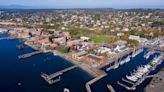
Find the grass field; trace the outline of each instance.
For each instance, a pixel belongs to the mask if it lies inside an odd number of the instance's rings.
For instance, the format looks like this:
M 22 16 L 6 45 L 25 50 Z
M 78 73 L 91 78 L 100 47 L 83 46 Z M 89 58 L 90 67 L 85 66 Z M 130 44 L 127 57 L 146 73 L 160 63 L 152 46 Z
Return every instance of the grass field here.
M 96 35 L 94 36 L 89 36 L 91 40 L 98 44 L 101 43 L 108 43 L 110 39 L 110 37 L 106 35 Z

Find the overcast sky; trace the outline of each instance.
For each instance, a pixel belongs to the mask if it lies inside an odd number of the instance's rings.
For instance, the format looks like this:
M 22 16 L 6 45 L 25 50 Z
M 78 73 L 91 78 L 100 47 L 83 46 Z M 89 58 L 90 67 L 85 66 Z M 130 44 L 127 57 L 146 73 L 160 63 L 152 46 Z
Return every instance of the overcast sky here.
M 18 5 L 31 6 L 47 8 L 164 8 L 164 0 L 0 0 L 0 5 Z

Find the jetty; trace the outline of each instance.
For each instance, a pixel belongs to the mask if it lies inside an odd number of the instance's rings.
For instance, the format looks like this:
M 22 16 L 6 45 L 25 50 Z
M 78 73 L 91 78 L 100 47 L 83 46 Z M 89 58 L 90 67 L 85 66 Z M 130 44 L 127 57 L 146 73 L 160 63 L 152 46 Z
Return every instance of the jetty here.
M 18 58 L 21 59 L 27 58 L 32 56 L 35 55 L 42 53 L 42 51 L 34 51 L 36 52 L 26 53 L 28 54 L 19 55 Z
M 41 74 L 41 76 L 46 82 L 48 82 L 49 84 L 52 84 L 60 81 L 62 75 L 67 72 L 70 71 L 78 67 L 77 65 L 76 65 L 66 68 L 60 71 L 53 73 L 49 75 L 48 74 L 44 73 Z M 54 80 L 54 78 L 57 78 L 57 79 Z M 58 78 L 57 77 L 58 77 Z
M 109 84 L 107 86 L 110 92 L 116 92 L 113 87 Z
M 85 86 L 86 86 L 86 88 L 87 92 L 92 92 L 91 87 L 90 89 L 90 85 L 92 85 L 92 84 L 106 76 L 108 75 L 104 72 L 102 72 L 104 73 L 99 76 L 87 82 Z

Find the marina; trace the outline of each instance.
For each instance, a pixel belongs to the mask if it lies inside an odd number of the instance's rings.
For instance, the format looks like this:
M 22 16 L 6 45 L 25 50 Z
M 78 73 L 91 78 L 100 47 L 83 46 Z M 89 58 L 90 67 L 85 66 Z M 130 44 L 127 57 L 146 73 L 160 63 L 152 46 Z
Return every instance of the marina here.
M 142 52 L 143 50 L 143 48 L 138 48 L 138 50 L 133 50 L 132 55 L 130 55 L 131 51 L 130 53 L 127 54 L 129 55 L 127 55 L 120 57 L 118 58 L 120 59 L 115 60 L 117 61 L 112 62 L 108 68 L 106 68 L 106 71 L 110 71 L 111 69 L 115 69 L 122 65 L 123 65 L 129 62 L 131 59 L 132 58 L 136 56 Z M 126 58 L 122 58 L 125 57 L 126 56 Z
M 138 48 L 140 49 L 134 49 L 132 54 L 131 57 L 134 58 L 135 57 L 143 51 L 143 48 Z
M 144 58 L 148 59 L 149 57 L 155 53 L 155 51 L 153 50 L 149 50 L 144 54 Z
M 153 75 L 149 75 L 151 71 L 155 70 L 156 67 L 160 64 L 161 64 L 164 58 L 164 55 L 162 54 L 157 57 L 154 57 L 153 59 L 149 64 L 137 67 L 137 70 L 133 70 L 133 73 L 129 74 L 131 75 L 126 75 L 126 79 L 122 78 L 122 82 L 123 81 L 132 85 L 131 87 L 128 86 L 124 84 L 119 81 L 117 83 L 122 86 L 129 90 L 135 90 L 136 88 L 136 86 L 140 85 L 145 79 L 150 78 L 155 76 Z

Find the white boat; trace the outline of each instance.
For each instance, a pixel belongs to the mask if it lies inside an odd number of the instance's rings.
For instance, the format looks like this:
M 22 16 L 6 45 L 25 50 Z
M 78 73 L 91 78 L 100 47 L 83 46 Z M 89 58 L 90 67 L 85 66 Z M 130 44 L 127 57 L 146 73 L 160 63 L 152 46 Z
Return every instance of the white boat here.
M 147 52 L 144 56 L 144 58 L 148 59 L 149 57 L 155 53 L 154 51 L 151 51 Z
M 107 68 L 106 67 L 106 71 L 110 71 L 112 68 L 112 66 L 111 66 Z
M 137 80 L 138 79 L 134 76 L 126 76 L 127 79 L 131 81 L 136 82 Z
M 127 56 L 126 58 L 120 61 L 120 65 L 122 65 L 130 61 L 130 56 Z
M 115 69 L 119 67 L 119 64 L 116 64 L 116 66 L 115 64 L 113 68 Z
M 57 56 L 57 53 L 55 52 L 52 53 L 54 54 L 52 55 Z
M 65 92 L 69 92 L 71 91 L 67 88 L 64 88 L 63 91 Z
M 134 50 L 132 54 L 132 57 L 134 57 L 141 53 L 143 51 L 143 47 L 142 49 Z

